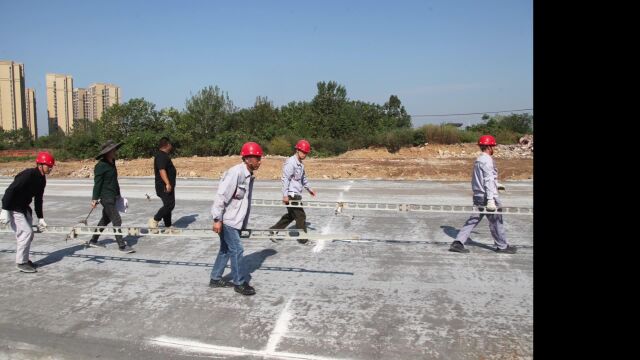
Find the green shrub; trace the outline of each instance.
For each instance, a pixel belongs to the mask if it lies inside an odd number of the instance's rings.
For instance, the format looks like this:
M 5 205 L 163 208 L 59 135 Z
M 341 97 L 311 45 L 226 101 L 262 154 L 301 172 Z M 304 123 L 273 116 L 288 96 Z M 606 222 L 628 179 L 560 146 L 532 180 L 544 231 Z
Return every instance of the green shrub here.
M 0 163 L 3 163 L 17 161 L 33 161 L 35 164 L 35 156 L 20 156 L 16 157 L 0 157 Z
M 460 142 L 465 143 L 477 143 L 477 142 L 479 138 L 482 134 L 479 132 L 464 130 L 463 130 L 459 132 Z
M 413 129 L 413 146 L 419 146 L 424 144 L 427 142 L 426 133 L 423 131 L 419 129 L 415 129 L 414 131 Z
M 519 139 L 522 135 L 522 134 L 517 133 L 510 130 L 502 129 L 497 131 L 497 133 L 493 134 L 496 139 L 497 144 L 517 144 Z
M 87 159 L 95 157 L 99 153 L 100 147 L 97 138 L 93 137 L 89 135 L 84 134 L 82 135 L 77 135 L 64 138 L 63 147 L 65 151 L 66 156 L 70 158 L 79 159 Z
M 313 156 L 318 157 L 325 157 L 337 155 L 341 154 L 347 151 L 349 147 L 347 142 L 343 140 L 339 139 L 327 138 L 321 138 L 319 139 L 309 139 L 311 144 L 312 152 Z
M 379 134 L 377 137 L 377 145 L 385 147 L 389 152 L 394 153 L 400 150 L 400 148 L 413 145 L 414 137 L 414 131 L 411 129 L 399 129 Z
M 272 139 L 266 146 L 268 154 L 273 155 L 277 155 L 288 156 L 293 153 L 294 146 L 283 136 L 277 136 Z
M 421 129 L 425 132 L 426 142 L 432 143 L 443 144 L 453 144 L 460 143 L 460 136 L 459 131 L 456 127 L 448 125 L 436 125 L 431 124 L 422 126 Z
M 151 157 L 155 154 L 157 147 L 157 143 L 161 136 L 153 132 L 137 131 L 130 134 L 123 140 L 124 144 L 118 151 L 118 158 L 126 159 L 143 158 Z
M 52 150 L 52 154 L 56 160 L 57 161 L 78 160 L 79 158 L 75 156 L 70 152 L 65 149 L 54 149 L 56 150 Z M 96 153 L 91 157 L 94 157 L 98 154 Z

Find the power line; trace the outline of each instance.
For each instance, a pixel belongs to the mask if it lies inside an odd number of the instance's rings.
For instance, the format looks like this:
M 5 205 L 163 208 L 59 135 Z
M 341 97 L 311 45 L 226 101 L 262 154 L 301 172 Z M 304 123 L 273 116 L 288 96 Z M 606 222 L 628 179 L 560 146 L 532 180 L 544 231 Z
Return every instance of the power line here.
M 519 109 L 511 110 L 495 111 L 479 112 L 471 113 L 449 114 L 438 114 L 416 115 L 409 115 L 412 117 L 426 117 L 447 116 L 451 116 L 472 115 L 480 115 L 484 114 L 508 112 L 522 111 L 529 110 L 533 110 L 533 108 L 529 108 L 531 109 Z

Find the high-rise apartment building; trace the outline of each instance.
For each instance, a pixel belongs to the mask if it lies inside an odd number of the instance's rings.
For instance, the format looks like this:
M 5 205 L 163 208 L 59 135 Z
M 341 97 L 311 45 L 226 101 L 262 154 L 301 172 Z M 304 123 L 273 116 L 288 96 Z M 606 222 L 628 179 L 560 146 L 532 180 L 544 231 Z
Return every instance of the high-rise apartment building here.
M 49 129 L 49 134 L 53 134 L 58 129 L 64 132 L 65 134 L 69 134 L 73 128 L 73 79 L 71 75 L 51 74 L 46 74 L 47 102 L 48 121 Z
M 121 92 L 119 87 L 113 84 L 95 83 L 85 89 L 81 88 L 77 88 L 73 90 L 74 104 L 74 119 L 87 119 L 91 121 L 98 121 L 106 109 L 115 104 L 120 104 Z
M 25 106 L 25 91 L 24 68 L 23 64 L 12 62 L 14 61 L 0 61 L 0 127 L 4 130 L 16 130 L 26 127 Z
M 26 109 L 25 114 L 26 120 L 26 124 L 30 131 L 34 139 L 37 139 L 38 135 L 37 134 L 37 115 L 36 110 L 35 89 L 26 88 Z
M 86 89 L 80 88 L 74 88 L 73 91 L 73 114 L 74 119 L 88 119 L 89 109 L 89 104 Z

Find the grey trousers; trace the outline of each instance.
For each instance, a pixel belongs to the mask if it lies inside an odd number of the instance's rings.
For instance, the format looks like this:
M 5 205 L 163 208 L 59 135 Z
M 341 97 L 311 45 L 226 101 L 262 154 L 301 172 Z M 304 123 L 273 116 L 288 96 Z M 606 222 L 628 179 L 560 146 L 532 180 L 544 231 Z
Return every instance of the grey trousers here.
M 16 263 L 19 264 L 27 263 L 29 260 L 29 252 L 31 243 L 34 237 L 32 226 L 32 215 L 29 211 L 25 214 L 15 211 L 10 211 L 10 225 L 15 234 L 17 242 L 16 257 Z
M 462 228 L 457 234 L 456 241 L 460 241 L 463 245 L 466 243 L 472 231 L 480 222 L 485 215 L 489 222 L 489 227 L 496 246 L 501 249 L 507 248 L 508 246 L 504 229 L 503 218 L 501 214 L 497 213 L 494 215 L 475 213 L 474 212 L 465 223 Z M 482 197 L 474 197 L 473 200 L 474 205 L 479 206 L 486 206 L 487 201 Z M 497 198 L 495 198 L 496 206 L 498 207 L 502 206 L 502 202 Z

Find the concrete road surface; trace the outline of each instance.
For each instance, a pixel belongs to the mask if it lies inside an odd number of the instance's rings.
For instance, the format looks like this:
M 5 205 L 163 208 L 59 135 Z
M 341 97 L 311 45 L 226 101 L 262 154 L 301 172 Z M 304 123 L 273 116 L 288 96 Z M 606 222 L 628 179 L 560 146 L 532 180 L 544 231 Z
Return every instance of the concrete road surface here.
M 130 237 L 126 239 L 138 252 L 131 254 L 119 253 L 112 235 L 100 237 L 108 249 L 84 248 L 88 235 L 65 243 L 65 235 L 37 234 L 31 248 L 31 259 L 40 265 L 36 274 L 20 273 L 15 267 L 15 239 L 12 233 L 0 233 L 0 358 L 23 359 L 170 359 L 213 358 L 252 359 L 522 359 L 533 358 L 533 216 L 504 216 L 508 240 L 519 248 L 517 255 L 495 254 L 486 219 L 473 232 L 468 254 L 451 253 L 447 248 L 468 216 L 463 214 L 368 211 L 347 212 L 336 217 L 331 209 L 306 209 L 311 233 L 359 234 L 367 242 L 313 241 L 303 246 L 292 239 L 275 244 L 268 240 L 243 240 L 246 259 L 257 294 L 246 298 L 230 288 L 208 288 L 209 273 L 220 242 L 212 231 L 210 238 L 163 237 Z M 406 202 L 428 204 L 472 205 L 469 182 L 385 181 L 311 181 L 320 201 Z M 88 214 L 93 182 L 89 179 L 49 180 L 45 193 L 44 214 L 49 225 L 75 225 Z M 218 182 L 213 180 L 177 179 L 177 206 L 173 213 L 176 228 L 211 228 L 209 212 Z M 143 226 L 162 204 L 154 193 L 153 178 L 122 178 L 122 194 L 130 199 L 130 211 L 123 215 L 123 226 Z M 533 207 L 533 182 L 506 182 L 508 192 L 501 195 L 506 206 Z M 286 212 L 285 208 L 253 207 L 249 224 L 250 228 L 269 228 Z M 257 179 L 254 199 L 280 199 L 279 182 Z M 0 193 L 4 193 L 12 178 L 0 178 Z M 101 211 L 94 211 L 88 224 L 97 224 Z

